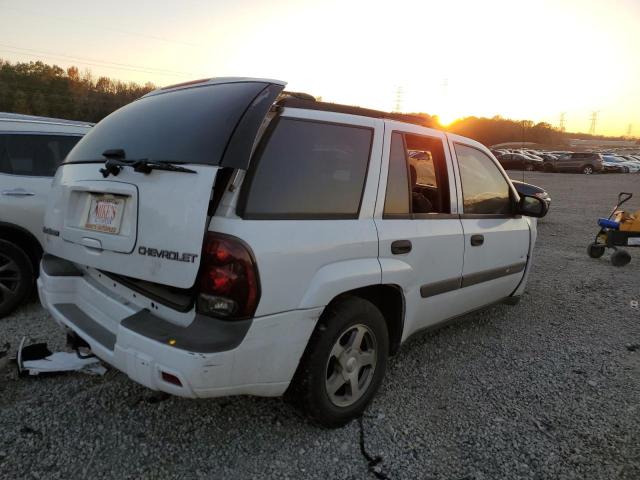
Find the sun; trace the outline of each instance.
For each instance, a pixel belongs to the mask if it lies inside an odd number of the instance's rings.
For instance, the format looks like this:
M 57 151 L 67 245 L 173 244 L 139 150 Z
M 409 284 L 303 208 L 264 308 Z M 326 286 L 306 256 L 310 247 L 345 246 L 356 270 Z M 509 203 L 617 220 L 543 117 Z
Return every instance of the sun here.
M 448 126 L 456 120 L 459 117 L 454 114 L 450 112 L 441 112 L 436 116 L 438 116 L 438 120 L 440 125 L 445 127 Z

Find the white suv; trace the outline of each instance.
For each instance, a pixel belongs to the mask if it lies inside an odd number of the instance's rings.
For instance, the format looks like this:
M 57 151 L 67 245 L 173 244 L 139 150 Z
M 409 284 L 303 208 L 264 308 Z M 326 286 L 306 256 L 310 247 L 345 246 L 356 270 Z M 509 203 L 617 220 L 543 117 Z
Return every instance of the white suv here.
M 362 413 L 381 383 L 388 359 L 412 333 L 495 302 L 517 300 L 523 291 L 536 234 L 535 223 L 528 218 L 546 214 L 546 203 L 535 197 L 519 197 L 502 168 L 482 144 L 419 125 L 416 118 L 314 101 L 311 96 L 282 93 L 283 82 L 255 79 L 215 79 L 159 89 L 106 117 L 74 148 L 57 172 L 45 220 L 46 244 L 38 283 L 41 301 L 75 344 L 88 344 L 94 353 L 144 386 L 184 397 L 210 397 L 241 394 L 276 396 L 287 392 L 320 424 L 337 427 Z
M 0 113 L 0 318 L 11 312 L 32 290 L 42 252 L 41 244 L 44 213 L 48 195 L 56 168 L 71 149 L 90 128 L 90 124 L 57 119 L 7 113 Z

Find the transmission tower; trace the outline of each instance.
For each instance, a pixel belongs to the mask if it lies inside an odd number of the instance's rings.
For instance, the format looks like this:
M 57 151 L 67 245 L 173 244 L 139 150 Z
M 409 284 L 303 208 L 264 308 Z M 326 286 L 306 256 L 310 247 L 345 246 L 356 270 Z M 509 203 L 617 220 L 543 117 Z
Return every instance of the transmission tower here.
M 595 111 L 591 113 L 590 119 L 590 123 L 589 134 L 594 135 L 595 135 L 596 130 L 596 126 L 598 118 L 599 111 Z
M 628 124 L 627 133 L 627 137 L 631 138 L 632 136 L 633 129 L 633 125 L 630 123 Z
M 566 112 L 561 112 L 560 117 L 559 128 L 561 132 L 564 132 L 565 130 L 565 118 Z
M 404 92 L 402 86 L 398 86 L 396 90 L 395 97 L 395 104 L 394 111 L 397 112 L 401 112 L 402 110 L 402 105 Z

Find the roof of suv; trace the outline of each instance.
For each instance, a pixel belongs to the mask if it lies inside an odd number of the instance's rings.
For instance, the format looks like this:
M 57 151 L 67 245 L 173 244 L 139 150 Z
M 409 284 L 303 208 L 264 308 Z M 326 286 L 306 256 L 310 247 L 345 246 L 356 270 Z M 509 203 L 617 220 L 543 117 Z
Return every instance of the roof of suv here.
M 434 123 L 427 118 L 417 115 L 387 112 L 359 107 L 333 103 L 317 101 L 307 94 L 291 93 L 283 92 L 281 99 L 276 102 L 278 107 L 294 108 L 341 113 L 377 118 L 394 120 L 402 122 L 415 124 L 426 127 L 434 127 Z

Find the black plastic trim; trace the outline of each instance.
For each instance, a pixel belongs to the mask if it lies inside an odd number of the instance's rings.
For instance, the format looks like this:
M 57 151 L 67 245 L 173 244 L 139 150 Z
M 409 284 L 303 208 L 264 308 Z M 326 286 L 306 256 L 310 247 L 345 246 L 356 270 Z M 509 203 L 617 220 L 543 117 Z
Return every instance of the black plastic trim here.
M 154 315 L 147 310 L 142 310 L 122 320 L 121 326 L 155 341 L 181 350 L 198 353 L 214 353 L 227 351 L 238 347 L 245 337 L 248 330 L 252 323 L 252 319 L 232 321 L 225 321 L 197 314 L 191 324 L 185 327 L 177 326 Z
M 506 276 L 521 272 L 526 268 L 527 261 L 517 263 L 502 267 L 486 270 L 467 275 L 462 278 L 461 288 L 467 287 Z
M 83 275 L 81 271 L 72 263 L 64 259 L 48 254 L 44 254 L 41 261 L 41 267 L 44 272 L 45 273 L 50 276 L 61 277 L 75 277 Z
M 428 284 L 421 286 L 420 291 L 421 297 L 425 298 L 449 292 L 455 290 L 459 289 L 461 286 L 461 277 L 456 277 L 458 278 L 454 278 Z
M 263 121 L 274 102 L 284 87 L 276 84 L 267 84 L 263 90 L 255 97 L 242 116 L 231 135 L 221 159 L 220 166 L 247 170 L 250 160 L 252 150 L 257 133 Z
M 78 307 L 74 304 L 63 303 L 65 304 L 55 304 L 54 309 L 58 310 L 61 314 L 75 326 L 82 331 L 81 333 L 75 332 L 82 338 L 83 333 L 96 341 L 106 348 L 113 351 L 116 340 L 116 335 L 111 332 L 94 320 Z M 83 340 L 88 341 L 84 337 Z

